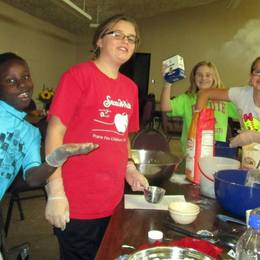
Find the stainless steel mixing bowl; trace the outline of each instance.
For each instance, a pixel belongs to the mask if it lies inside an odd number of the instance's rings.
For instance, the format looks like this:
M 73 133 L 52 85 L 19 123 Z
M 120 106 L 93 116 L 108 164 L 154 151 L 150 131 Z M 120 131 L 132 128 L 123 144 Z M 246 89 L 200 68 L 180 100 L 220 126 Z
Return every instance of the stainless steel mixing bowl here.
M 132 154 L 132 157 L 138 170 L 147 178 L 150 184 L 154 182 L 157 183 L 160 181 L 168 179 L 172 176 L 173 171 L 175 167 L 180 160 L 179 158 L 169 153 L 161 151 L 144 150 L 133 149 L 131 150 Z
M 209 260 L 213 259 L 212 257 L 208 256 L 205 254 L 193 249 L 189 248 L 185 248 L 170 246 L 156 246 L 158 247 L 154 247 L 146 249 L 140 250 L 128 256 L 127 260 L 143 260 L 147 259 L 152 260 L 159 260 L 157 259 L 164 260 L 175 260 L 190 259 Z

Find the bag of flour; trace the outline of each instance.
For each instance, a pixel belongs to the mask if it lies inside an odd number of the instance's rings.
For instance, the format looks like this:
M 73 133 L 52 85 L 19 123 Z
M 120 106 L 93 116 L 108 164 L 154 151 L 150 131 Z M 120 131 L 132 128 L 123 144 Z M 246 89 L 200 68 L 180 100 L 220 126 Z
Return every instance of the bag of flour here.
M 206 156 L 214 156 L 214 131 L 215 123 L 214 114 L 214 110 L 209 108 L 205 108 L 200 112 L 194 112 L 192 122 L 189 131 L 187 143 L 186 158 L 186 168 L 185 170 L 186 178 L 195 183 L 198 184 L 200 183 L 200 172 L 198 163 L 200 158 Z

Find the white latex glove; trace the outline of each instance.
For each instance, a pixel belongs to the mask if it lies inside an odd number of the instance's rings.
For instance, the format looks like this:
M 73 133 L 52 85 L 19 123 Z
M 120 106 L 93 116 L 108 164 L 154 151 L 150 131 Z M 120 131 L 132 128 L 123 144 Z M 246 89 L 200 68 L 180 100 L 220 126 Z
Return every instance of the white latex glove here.
M 255 142 L 258 143 L 260 143 L 260 132 L 259 132 L 252 130 L 246 130 L 241 132 L 235 137 L 230 140 L 230 146 L 231 148 L 241 146 L 247 145 Z
M 65 230 L 66 224 L 70 221 L 69 214 L 69 204 L 66 196 L 64 190 L 62 178 L 57 178 L 53 180 L 52 180 L 45 186 L 48 197 L 47 203 L 45 211 L 45 216 L 48 221 L 53 225 L 58 228 Z
M 131 187 L 133 191 L 143 191 L 143 190 L 148 188 L 149 184 L 147 180 L 144 175 L 143 175 L 136 169 L 135 164 L 131 161 L 129 161 L 127 166 L 126 175 L 126 180 Z
M 66 161 L 69 156 L 84 154 L 86 154 L 99 147 L 97 144 L 89 143 L 83 143 L 75 144 L 77 143 L 73 144 L 65 144 L 61 146 L 54 150 L 51 154 L 47 155 L 45 161 L 51 166 L 56 167 L 60 167 Z

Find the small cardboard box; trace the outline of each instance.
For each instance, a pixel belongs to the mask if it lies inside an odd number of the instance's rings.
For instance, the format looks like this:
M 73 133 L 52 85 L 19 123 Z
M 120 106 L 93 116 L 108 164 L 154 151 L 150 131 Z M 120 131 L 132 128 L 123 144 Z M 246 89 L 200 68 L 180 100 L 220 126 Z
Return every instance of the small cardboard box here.
M 175 56 L 169 58 L 163 61 L 163 66 L 165 67 L 165 71 L 164 78 L 167 82 L 172 83 L 174 82 L 185 78 L 185 74 L 184 62 L 183 58 L 179 55 L 175 55 Z
M 260 154 L 259 150 L 258 150 L 253 147 L 257 144 L 255 143 L 251 143 L 253 144 L 246 145 L 242 147 L 242 168 L 251 169 L 253 169 L 260 168 Z

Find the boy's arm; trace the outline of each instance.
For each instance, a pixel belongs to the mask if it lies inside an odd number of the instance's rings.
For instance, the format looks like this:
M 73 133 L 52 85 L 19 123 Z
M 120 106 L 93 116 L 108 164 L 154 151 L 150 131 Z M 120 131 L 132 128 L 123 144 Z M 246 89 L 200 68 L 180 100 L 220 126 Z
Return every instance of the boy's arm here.
M 81 143 L 77 144 L 65 144 L 61 146 L 56 149 L 50 154 L 46 156 L 46 162 L 45 162 L 39 166 L 31 168 L 30 169 L 26 171 L 26 179 L 27 183 L 31 186 L 36 186 L 40 185 L 45 182 L 48 177 L 58 168 L 56 167 L 61 167 L 64 162 L 66 161 L 69 156 L 82 154 L 86 154 L 91 151 L 97 148 L 99 146 L 98 145 L 91 143 Z
M 195 110 L 199 111 L 206 107 L 208 102 L 208 100 L 219 100 L 228 101 L 230 100 L 228 94 L 228 89 L 223 89 L 211 88 L 209 89 L 201 90 L 198 92 L 196 106 L 195 105 Z

